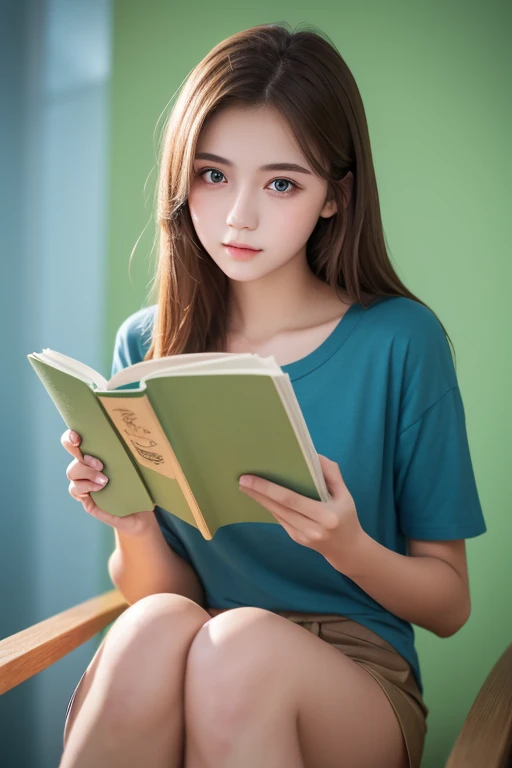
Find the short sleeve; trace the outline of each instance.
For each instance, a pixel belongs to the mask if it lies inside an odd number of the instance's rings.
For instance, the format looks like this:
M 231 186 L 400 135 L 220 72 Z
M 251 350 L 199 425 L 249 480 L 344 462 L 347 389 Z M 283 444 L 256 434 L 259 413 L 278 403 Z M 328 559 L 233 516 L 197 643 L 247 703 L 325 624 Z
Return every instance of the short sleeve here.
M 458 385 L 453 386 L 411 424 L 398 435 L 394 463 L 395 499 L 400 528 L 406 537 L 421 540 L 450 540 L 474 537 L 486 532 L 486 527 L 479 499 L 469 448 L 463 403 Z
M 459 386 L 450 347 L 444 331 L 436 315 L 423 305 L 415 303 L 413 307 L 409 306 L 409 315 L 403 318 L 400 339 L 406 342 L 400 350 L 399 361 L 401 386 L 398 431 L 401 432 L 413 424 L 450 389 Z

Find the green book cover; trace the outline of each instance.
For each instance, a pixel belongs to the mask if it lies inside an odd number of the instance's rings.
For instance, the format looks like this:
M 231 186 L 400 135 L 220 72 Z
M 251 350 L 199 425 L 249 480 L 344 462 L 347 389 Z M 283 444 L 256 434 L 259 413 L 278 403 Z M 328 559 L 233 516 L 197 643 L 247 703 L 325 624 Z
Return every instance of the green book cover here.
M 185 355 L 144 362 L 123 370 L 108 383 L 98 374 L 77 361 L 49 350 L 27 356 L 68 427 L 81 435 L 81 452 L 100 458 L 109 482 L 103 490 L 90 492 L 98 507 L 112 514 L 123 516 L 159 506 L 199 529 L 205 538 L 211 539 L 221 526 L 242 522 L 278 523 L 271 513 L 254 500 L 239 491 L 238 478 L 244 473 L 258 475 L 316 500 L 327 500 L 329 496 L 317 456 L 288 377 L 271 358 L 263 359 L 256 355 L 208 354 Z M 115 388 L 121 382 L 138 382 L 139 388 L 129 390 Z M 180 366 L 180 357 L 190 364 Z M 152 372 L 138 378 L 144 370 Z

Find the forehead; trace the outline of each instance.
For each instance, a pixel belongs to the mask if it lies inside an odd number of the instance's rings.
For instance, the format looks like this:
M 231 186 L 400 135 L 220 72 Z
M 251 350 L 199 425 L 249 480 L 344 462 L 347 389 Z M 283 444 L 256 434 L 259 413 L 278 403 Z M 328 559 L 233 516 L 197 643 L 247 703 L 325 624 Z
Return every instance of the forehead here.
M 289 125 L 276 111 L 266 107 L 251 108 L 227 107 L 208 118 L 202 129 L 197 143 L 196 152 L 209 152 L 231 159 L 235 165 L 259 166 L 269 162 L 294 162 L 310 170 L 310 166 L 300 149 Z

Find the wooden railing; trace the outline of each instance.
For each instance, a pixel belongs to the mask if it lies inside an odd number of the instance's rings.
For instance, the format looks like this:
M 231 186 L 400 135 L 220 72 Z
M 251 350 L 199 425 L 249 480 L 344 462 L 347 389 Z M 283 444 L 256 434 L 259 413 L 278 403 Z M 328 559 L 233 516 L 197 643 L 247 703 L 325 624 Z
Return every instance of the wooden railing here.
M 101 631 L 126 610 L 128 604 L 118 590 L 114 589 L 71 608 L 0 641 L 0 695 L 45 669 Z M 445 768 L 512 768 L 512 642 L 493 667 L 477 695 L 454 745 Z
M 79 604 L 0 641 L 0 695 L 50 666 L 64 656 L 90 639 L 116 619 L 129 605 L 116 588 L 108 592 Z

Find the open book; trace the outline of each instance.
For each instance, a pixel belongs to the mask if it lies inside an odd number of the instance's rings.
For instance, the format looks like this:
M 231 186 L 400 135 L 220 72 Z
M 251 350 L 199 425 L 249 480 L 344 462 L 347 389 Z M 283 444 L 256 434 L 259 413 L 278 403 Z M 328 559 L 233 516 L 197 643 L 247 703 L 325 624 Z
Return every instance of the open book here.
M 244 473 L 258 475 L 318 501 L 328 501 L 330 497 L 317 454 L 288 375 L 283 372 L 272 356 L 263 358 L 255 354 L 215 353 L 180 354 L 141 362 L 119 371 L 108 381 L 92 368 L 72 358 L 49 349 L 26 355 L 68 427 L 81 435 L 81 452 L 100 458 L 109 481 L 103 489 L 90 493 L 98 507 L 112 514 L 122 516 L 160 506 L 198 529 L 206 539 L 211 539 L 222 525 L 245 522 L 278 523 L 268 510 L 238 489 L 238 478 Z M 118 389 L 131 384 L 131 389 Z

